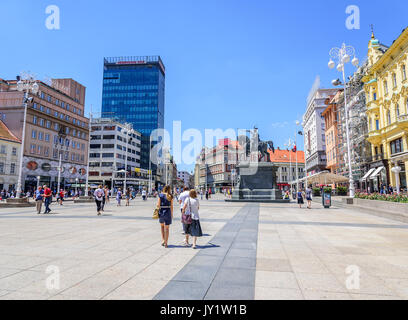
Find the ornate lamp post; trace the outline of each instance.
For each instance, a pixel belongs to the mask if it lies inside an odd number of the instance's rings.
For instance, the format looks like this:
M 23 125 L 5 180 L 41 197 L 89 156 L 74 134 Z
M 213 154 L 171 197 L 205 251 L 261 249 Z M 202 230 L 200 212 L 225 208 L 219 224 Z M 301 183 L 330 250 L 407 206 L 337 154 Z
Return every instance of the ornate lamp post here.
M 58 136 L 58 139 L 55 144 L 55 147 L 58 152 L 59 159 L 59 163 L 57 169 L 58 173 L 57 188 L 57 194 L 60 190 L 61 179 L 62 167 L 62 161 L 64 142 L 67 144 L 67 141 L 65 139 L 66 135 L 65 132 L 65 128 L 63 125 L 60 129 Z M 68 150 L 69 146 L 70 145 L 66 145 L 66 149 Z
M 76 186 L 76 195 L 78 195 L 78 187 L 79 179 L 77 178 L 75 178 Z
M 125 193 L 127 189 L 127 170 L 128 152 L 128 144 L 132 144 L 131 143 L 133 139 L 132 135 L 134 132 L 134 130 L 132 129 L 130 124 L 126 124 L 125 126 L 126 130 L 124 133 L 126 134 L 126 139 L 125 144 L 126 142 L 125 157 L 125 172 L 123 190 Z M 130 139 L 129 137 L 130 135 Z
M 295 142 L 296 164 L 296 177 L 297 191 L 299 191 L 299 183 L 298 164 L 298 160 L 297 143 L 297 139 L 298 131 L 296 128 L 295 137 Z M 301 125 L 300 121 L 296 121 L 296 126 L 300 126 Z
M 88 135 L 88 139 L 87 158 L 86 181 L 85 192 L 84 196 L 89 196 L 88 189 L 89 191 L 89 178 L 90 160 L 90 151 L 91 137 L 92 119 L 92 107 L 91 105 L 91 110 L 89 118 Z M 103 181 L 104 187 L 105 185 L 105 181 Z
M 288 142 L 284 144 L 289 150 L 290 159 L 289 164 L 289 177 L 288 181 L 290 184 L 290 189 L 292 193 L 292 177 L 293 179 L 292 170 L 292 161 L 291 157 L 292 153 L 292 149 L 291 149 L 293 146 L 294 145 L 292 140 L 289 138 Z
M 40 178 L 42 177 L 38 176 L 37 177 L 37 189 L 39 188 L 40 182 Z
M 351 56 L 354 57 L 351 62 L 356 68 L 359 64 L 359 60 L 355 56 L 355 49 L 351 46 L 347 46 L 344 42 L 341 48 L 332 48 L 329 54 L 331 58 L 328 64 L 329 69 L 333 69 L 335 66 L 335 61 L 337 61 L 337 70 L 342 73 L 343 78 L 344 92 L 345 112 L 346 126 L 347 148 L 348 161 L 349 173 L 349 180 L 350 198 L 354 198 L 355 191 L 354 184 L 352 168 L 351 159 L 350 132 L 349 134 L 349 119 L 346 86 L 345 69 L 345 65 L 350 62 Z
M 307 172 L 306 159 L 307 157 L 305 152 L 310 150 L 306 150 L 306 143 L 305 143 L 304 160 L 305 169 L 304 167 L 305 175 L 305 183 L 304 187 L 305 189 L 308 188 L 307 179 Z M 300 130 L 296 133 L 299 135 L 304 136 L 304 134 L 303 130 Z M 305 124 L 304 122 L 300 123 L 299 121 L 299 125 L 303 128 L 304 128 Z
M 24 116 L 23 121 L 22 140 L 20 156 L 19 167 L 19 172 L 17 186 L 17 191 L 16 198 L 19 199 L 21 195 L 22 191 L 22 180 L 23 162 L 23 158 L 25 139 L 26 124 L 27 112 L 28 102 L 30 102 L 34 99 L 29 97 L 30 90 L 34 95 L 38 93 L 39 89 L 39 86 L 32 75 L 25 75 L 23 80 L 19 75 L 17 78 L 18 82 L 17 83 L 17 90 L 21 92 L 24 91 Z

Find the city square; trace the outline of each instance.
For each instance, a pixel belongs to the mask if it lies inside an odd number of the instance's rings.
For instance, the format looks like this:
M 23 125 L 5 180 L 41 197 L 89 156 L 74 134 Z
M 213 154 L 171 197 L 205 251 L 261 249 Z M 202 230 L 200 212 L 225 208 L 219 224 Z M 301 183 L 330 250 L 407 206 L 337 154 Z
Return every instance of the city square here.
M 52 213 L 38 215 L 33 208 L 0 209 L 0 299 L 13 299 L 122 300 L 156 299 L 173 300 L 275 300 L 332 299 L 339 300 L 408 299 L 408 270 L 407 225 L 402 223 L 357 210 L 334 207 L 325 210 L 320 203 L 313 202 L 312 210 L 301 209 L 295 204 L 263 204 L 225 203 L 222 195 L 207 200 L 201 200 L 201 215 L 204 237 L 198 241 L 198 251 L 181 245 L 183 238 L 179 215 L 177 209 L 171 229 L 168 249 L 161 246 L 159 224 L 151 218 L 155 202 L 152 198 L 145 202 L 138 198 L 132 201 L 129 207 L 117 207 L 115 202 L 108 204 L 102 216 L 96 216 L 95 204 L 76 204 L 67 202 L 62 206 L 51 204 Z M 349 268 L 358 268 L 358 287 L 348 287 L 347 279 L 351 274 Z M 54 272 L 58 272 L 58 280 L 47 285 Z

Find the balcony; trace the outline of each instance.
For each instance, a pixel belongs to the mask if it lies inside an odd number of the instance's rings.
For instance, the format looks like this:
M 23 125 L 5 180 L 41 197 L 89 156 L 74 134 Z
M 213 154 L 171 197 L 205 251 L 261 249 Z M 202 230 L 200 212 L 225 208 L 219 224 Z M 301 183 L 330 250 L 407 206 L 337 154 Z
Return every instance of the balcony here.
M 408 114 L 403 114 L 405 115 L 399 115 L 397 118 L 397 122 L 400 123 L 407 123 L 408 121 Z
M 377 110 L 379 109 L 379 105 L 377 100 L 374 100 L 367 103 L 367 111 L 372 111 Z
M 374 155 L 367 158 L 367 162 L 370 162 L 368 163 L 372 162 L 381 161 L 385 159 L 384 156 L 384 154 L 382 153 L 380 154 Z
M 381 134 L 381 130 L 372 130 L 368 132 L 369 136 L 369 137 L 373 137 L 380 136 Z

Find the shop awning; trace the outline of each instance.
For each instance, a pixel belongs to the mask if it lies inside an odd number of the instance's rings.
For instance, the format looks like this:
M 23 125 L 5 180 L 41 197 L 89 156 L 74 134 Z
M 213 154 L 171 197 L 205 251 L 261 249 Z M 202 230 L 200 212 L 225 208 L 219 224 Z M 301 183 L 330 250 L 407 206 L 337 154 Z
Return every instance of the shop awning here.
M 380 166 L 382 167 L 377 168 L 374 172 L 370 177 L 370 179 L 372 179 L 376 178 L 379 174 L 384 168 L 384 166 Z
M 375 171 L 375 168 L 370 169 L 366 174 L 365 174 L 363 178 L 360 179 L 360 181 L 366 181 L 371 174 Z

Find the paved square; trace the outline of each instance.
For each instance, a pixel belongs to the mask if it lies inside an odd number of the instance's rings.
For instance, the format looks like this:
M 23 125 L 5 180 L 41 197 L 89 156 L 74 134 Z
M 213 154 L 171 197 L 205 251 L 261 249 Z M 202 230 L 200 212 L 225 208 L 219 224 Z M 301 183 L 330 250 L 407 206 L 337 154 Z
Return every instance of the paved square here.
M 408 299 L 408 225 L 395 221 L 343 208 L 326 209 L 315 203 L 313 210 L 299 209 L 296 204 L 262 204 L 226 203 L 217 197 L 209 201 L 202 200 L 200 213 L 204 236 L 199 240 L 199 250 L 183 247 L 178 207 L 175 207 L 175 219 L 171 228 L 169 249 L 161 246 L 159 223 L 151 218 L 155 201 L 132 200 L 130 207 L 108 204 L 104 216 L 97 217 L 95 204 L 75 204 L 67 202 L 62 207 L 52 204 L 53 214 L 38 216 L 33 208 L 0 209 L 0 299 L 222 299 Z

